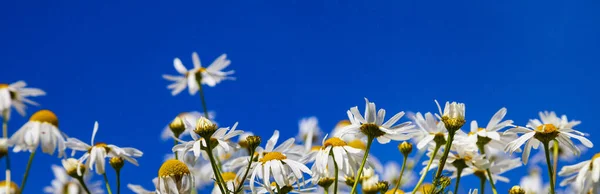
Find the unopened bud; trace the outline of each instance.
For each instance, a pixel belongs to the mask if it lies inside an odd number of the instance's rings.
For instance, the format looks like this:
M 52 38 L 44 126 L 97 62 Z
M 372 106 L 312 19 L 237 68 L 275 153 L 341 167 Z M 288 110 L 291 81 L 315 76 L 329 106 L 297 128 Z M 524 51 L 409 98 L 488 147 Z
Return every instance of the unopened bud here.
M 250 150 L 254 150 L 260 145 L 261 141 L 261 140 L 260 136 L 253 136 L 255 135 L 246 137 L 246 142 Z
M 194 130 L 194 132 L 204 138 L 210 138 L 211 135 L 217 130 L 217 126 L 213 122 L 208 119 L 204 117 L 202 117 L 197 120 L 196 127 Z
M 180 135 L 185 131 L 186 127 L 186 126 L 183 119 L 179 116 L 177 116 L 169 125 L 170 130 L 173 132 L 174 136 L 178 138 L 179 136 Z
M 412 152 L 413 146 L 412 144 L 406 141 L 402 142 L 404 143 L 401 143 L 398 147 L 400 151 L 405 157 L 409 155 Z
M 508 193 L 511 194 L 525 194 L 525 190 L 523 189 L 519 186 L 513 186 L 509 191 Z
M 124 165 L 124 160 L 120 157 L 112 157 L 109 161 L 110 165 L 117 171 L 119 171 Z

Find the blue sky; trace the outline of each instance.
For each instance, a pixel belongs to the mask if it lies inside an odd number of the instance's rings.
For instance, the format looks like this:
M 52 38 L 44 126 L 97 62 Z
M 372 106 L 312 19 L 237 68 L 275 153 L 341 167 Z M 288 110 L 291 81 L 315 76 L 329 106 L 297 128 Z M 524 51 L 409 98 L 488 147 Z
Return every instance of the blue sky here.
M 26 81 L 31 86 L 44 89 L 49 95 L 35 99 L 43 106 L 29 108 L 29 114 L 40 108 L 50 109 L 58 114 L 61 129 L 71 136 L 89 141 L 94 121 L 99 121 L 100 127 L 96 140 L 123 146 L 137 147 L 145 152 L 138 168 L 128 164 L 124 169 L 123 183 L 142 184 L 149 188 L 165 153 L 170 151 L 171 142 L 159 142 L 160 131 L 180 111 L 201 110 L 198 97 L 186 93 L 173 97 L 165 87 L 169 83 L 161 78 L 161 74 L 175 74 L 171 61 L 177 56 L 191 68 L 190 53 L 197 51 L 205 66 L 222 53 L 227 53 L 238 78 L 206 90 L 209 110 L 215 110 L 219 124 L 230 125 L 239 120 L 241 130 L 251 130 L 265 138 L 278 128 L 284 137 L 293 137 L 297 131 L 297 122 L 302 117 L 317 116 L 323 129 L 328 132 L 340 119 L 344 119 L 348 108 L 358 105 L 362 110 L 365 96 L 390 112 L 407 111 L 437 111 L 433 99 L 461 101 L 467 103 L 467 119 L 485 122 L 501 107 L 508 107 L 508 118 L 521 125 L 542 110 L 552 110 L 583 122 L 578 128 L 588 133 L 594 142 L 600 134 L 596 125 L 599 95 L 597 91 L 600 42 L 600 19 L 596 12 L 599 3 L 595 1 L 511 1 L 505 2 L 387 1 L 373 2 L 351 1 L 222 1 L 218 2 L 164 1 L 89 2 L 8 1 L 0 4 L 0 82 Z M 29 192 L 40 192 L 53 178 L 49 164 L 59 164 L 60 160 L 53 156 L 37 154 L 27 188 Z M 400 155 L 383 155 L 397 149 L 395 143 L 376 147 L 374 153 L 384 160 L 401 160 Z M 29 154 L 13 154 L 14 177 L 19 181 Z M 517 182 L 526 167 L 507 175 L 514 180 L 509 184 L 498 183 L 499 190 L 505 190 Z M 15 115 L 9 124 L 9 132 L 15 132 L 27 119 Z M 460 182 L 465 185 L 479 183 L 471 176 Z M 599 149 L 593 148 L 581 158 L 587 159 Z

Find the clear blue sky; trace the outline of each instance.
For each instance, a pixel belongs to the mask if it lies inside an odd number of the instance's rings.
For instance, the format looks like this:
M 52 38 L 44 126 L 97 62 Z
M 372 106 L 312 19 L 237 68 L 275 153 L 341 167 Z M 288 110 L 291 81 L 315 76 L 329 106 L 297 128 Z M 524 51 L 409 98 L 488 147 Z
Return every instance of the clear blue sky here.
M 43 88 L 49 95 L 35 99 L 43 106 L 30 108 L 29 113 L 44 107 L 58 113 L 61 130 L 88 143 L 94 121 L 99 121 L 100 127 L 96 140 L 119 145 L 136 147 L 144 151 L 139 167 L 125 166 L 123 182 L 141 184 L 149 188 L 165 153 L 170 151 L 171 142 L 159 142 L 160 131 L 180 111 L 201 110 L 198 97 L 183 93 L 173 98 L 160 74 L 175 73 L 172 64 L 173 57 L 179 57 L 191 68 L 190 54 L 196 50 L 205 65 L 222 53 L 227 53 L 238 78 L 206 90 L 209 109 L 216 111 L 219 124 L 230 125 L 239 120 L 239 128 L 253 131 L 266 137 L 275 129 L 281 130 L 283 138 L 296 136 L 298 119 L 307 116 L 317 116 L 323 129 L 328 132 L 337 121 L 346 117 L 345 111 L 352 106 L 363 107 L 365 96 L 390 112 L 405 111 L 437 111 L 433 100 L 455 100 L 467 103 L 467 120 L 476 119 L 484 123 L 502 106 L 508 107 L 508 117 L 521 125 L 542 110 L 553 110 L 583 122 L 578 129 L 590 133 L 590 139 L 598 144 L 600 135 L 597 124 L 599 71 L 600 33 L 599 1 L 471 1 L 467 2 L 401 1 L 362 2 L 354 1 L 222 1 L 213 3 L 153 1 L 71 1 L 3 1 L 0 5 L 0 82 L 26 81 L 31 86 Z M 26 190 L 37 194 L 53 177 L 49 164 L 61 164 L 56 157 L 38 154 Z M 14 177 L 19 181 L 29 154 L 13 154 Z M 401 159 L 400 155 L 383 154 L 396 151 L 396 144 L 375 147 L 374 153 L 384 160 Z M 498 184 L 501 191 L 518 182 L 526 167 L 508 174 L 514 181 L 510 184 Z M 15 131 L 28 119 L 15 115 L 9 124 L 9 132 Z M 461 181 L 464 185 L 477 183 L 474 177 Z M 594 148 L 581 158 L 587 159 L 600 149 Z

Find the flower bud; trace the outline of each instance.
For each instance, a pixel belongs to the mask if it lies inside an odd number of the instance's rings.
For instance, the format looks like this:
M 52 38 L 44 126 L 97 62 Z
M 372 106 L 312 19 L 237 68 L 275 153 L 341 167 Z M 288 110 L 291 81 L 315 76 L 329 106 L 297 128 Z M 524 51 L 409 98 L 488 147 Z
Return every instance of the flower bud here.
M 380 193 L 386 193 L 389 189 L 389 183 L 386 181 L 379 181 L 377 184 L 378 190 L 379 188 Z
M 255 135 L 246 137 L 246 141 L 249 149 L 251 150 L 255 150 L 260 144 L 261 143 L 261 139 L 260 136 L 253 136 Z
M 208 119 L 204 117 L 202 117 L 197 120 L 196 127 L 194 130 L 194 132 L 202 137 L 207 139 L 217 130 L 217 126 L 213 122 Z
M 327 177 L 323 178 L 321 178 L 319 179 L 317 184 L 322 187 L 326 189 L 330 187 L 334 182 L 335 180 L 331 178 Z
M 511 194 L 525 194 L 525 190 L 523 189 L 519 186 L 513 186 L 509 191 L 508 193 Z
M 180 135 L 185 131 L 186 127 L 186 126 L 182 117 L 178 116 L 169 124 L 169 126 L 170 130 L 172 131 L 175 137 L 179 138 L 179 134 Z
M 117 171 L 119 171 L 124 165 L 124 160 L 120 157 L 112 157 L 109 161 L 110 165 Z
M 405 141 L 399 145 L 398 148 L 402 154 L 403 154 L 405 158 L 406 157 L 412 152 L 413 146 L 412 144 L 406 141 Z

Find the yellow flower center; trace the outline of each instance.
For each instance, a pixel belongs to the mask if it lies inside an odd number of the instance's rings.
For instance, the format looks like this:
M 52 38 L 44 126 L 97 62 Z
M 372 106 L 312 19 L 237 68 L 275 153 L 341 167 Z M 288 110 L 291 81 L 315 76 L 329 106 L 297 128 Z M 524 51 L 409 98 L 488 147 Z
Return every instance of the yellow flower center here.
M 599 159 L 600 157 L 600 153 L 595 154 L 592 158 L 592 161 L 596 159 Z
M 12 182 L 8 183 L 10 188 L 18 192 L 19 190 L 19 186 L 15 183 L 11 181 Z M 2 180 L 4 181 L 0 181 L 0 188 L 5 188 L 6 184 L 7 184 L 6 180 Z M 7 191 L 6 191 L 6 193 L 11 193 Z
M 184 175 L 190 174 L 190 172 L 187 166 L 182 162 L 178 160 L 174 159 L 170 159 L 170 160 L 165 161 L 160 168 L 158 172 L 158 176 L 161 177 L 167 177 L 172 176 L 179 177 L 179 178 Z
M 10 86 L 7 84 L 1 84 L 0 82 L 0 89 L 4 88 L 8 88 Z
M 344 141 L 337 137 L 332 137 L 334 138 L 331 138 L 325 141 L 323 148 L 324 146 L 324 148 L 330 146 L 345 146 L 347 145 Z
M 319 146 L 312 146 L 311 151 L 317 151 L 321 149 L 323 147 Z
M 283 160 L 288 158 L 283 154 L 279 152 L 269 152 L 262 158 L 259 161 L 263 163 L 263 164 L 269 161 L 274 160 Z
M 38 111 L 31 116 L 29 120 L 43 123 L 48 123 L 54 125 L 52 126 L 58 127 L 58 121 L 57 117 L 52 111 L 48 110 L 41 110 L 39 111 Z
M 108 154 L 110 151 L 110 147 L 108 147 L 106 143 L 101 142 L 97 142 L 95 145 L 88 149 L 88 153 L 90 153 L 93 148 L 101 148 L 105 149 L 105 150 Z
M 349 146 L 357 149 L 366 150 L 366 146 L 364 142 L 359 139 L 355 139 L 353 140 L 348 143 Z
M 420 191 L 422 193 L 432 193 L 433 189 L 434 191 L 434 186 L 432 184 L 426 183 L 427 184 L 423 184 L 417 191 Z
M 404 194 L 405 192 L 401 190 L 398 189 L 398 191 L 397 189 L 395 193 L 394 190 L 395 189 L 391 189 L 386 192 L 384 193 L 387 194 Z
M 236 178 L 236 174 L 232 172 L 224 172 L 223 174 L 222 172 L 222 177 L 225 182 L 232 181 L 234 181 Z
M 549 134 L 557 131 L 557 128 L 552 124 L 544 124 L 539 126 L 535 129 L 536 131 L 537 132 L 545 134 Z

